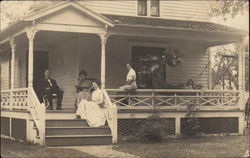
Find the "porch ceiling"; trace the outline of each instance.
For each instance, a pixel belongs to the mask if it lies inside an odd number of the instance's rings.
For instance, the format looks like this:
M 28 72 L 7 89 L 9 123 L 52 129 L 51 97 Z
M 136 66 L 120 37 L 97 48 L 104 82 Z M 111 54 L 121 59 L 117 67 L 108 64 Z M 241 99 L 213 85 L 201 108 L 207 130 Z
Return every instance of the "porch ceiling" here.
M 53 47 L 65 41 L 68 41 L 72 39 L 76 38 L 81 34 L 64 32 L 46 31 L 39 31 L 36 35 L 34 41 L 34 48 L 37 49 L 48 49 Z M 25 34 L 23 35 L 25 36 L 20 36 L 16 41 L 18 45 L 24 47 L 28 47 L 28 40 Z

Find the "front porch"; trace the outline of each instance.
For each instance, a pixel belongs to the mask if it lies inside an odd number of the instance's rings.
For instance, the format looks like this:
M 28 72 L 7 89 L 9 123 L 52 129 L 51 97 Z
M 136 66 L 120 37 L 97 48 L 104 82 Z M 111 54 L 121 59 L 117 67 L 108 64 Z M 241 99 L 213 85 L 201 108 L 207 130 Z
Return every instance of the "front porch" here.
M 244 124 L 244 59 L 244 32 L 227 27 L 211 23 L 186 21 L 151 19 L 136 17 L 101 15 L 97 14 L 74 2 L 68 2 L 46 11 L 42 14 L 36 14 L 27 18 L 27 23 L 21 23 L 10 28 L 0 34 L 2 38 L 0 44 L 2 48 L 1 57 L 1 74 L 5 75 L 1 83 L 1 117 L 6 125 L 3 129 L 12 137 L 12 120 L 19 112 L 27 114 L 22 119 L 27 122 L 27 140 L 31 140 L 45 145 L 46 137 L 46 120 L 57 119 L 65 123 L 65 119 L 69 119 L 74 122 L 74 111 L 65 109 L 74 108 L 75 90 L 74 86 L 80 71 L 84 70 L 88 72 L 88 77 L 100 79 L 105 98 L 105 113 L 108 127 L 110 131 L 108 139 L 112 138 L 112 143 L 116 143 L 119 135 L 134 135 L 128 130 L 131 126 L 138 127 L 145 123 L 150 115 L 156 112 L 160 112 L 160 116 L 170 122 L 170 135 L 181 135 L 188 111 L 195 111 L 196 117 L 201 120 L 205 134 L 231 133 L 243 134 Z M 143 87 L 142 82 L 138 81 L 139 88 L 134 92 L 125 92 L 117 89 L 125 80 L 127 72 L 125 66 L 125 62 L 133 62 L 137 65 L 138 59 L 148 55 L 162 56 L 163 51 L 169 48 L 177 49 L 184 56 L 184 60 L 179 67 L 172 67 L 164 63 L 158 73 L 157 85 L 153 79 L 150 82 L 150 89 Z M 209 47 L 235 42 L 241 43 L 241 52 L 238 52 L 238 90 L 214 90 L 211 81 L 211 54 Z M 52 113 L 45 110 L 44 104 L 39 102 L 37 94 L 37 85 L 42 76 L 45 69 L 50 69 L 53 79 L 56 79 L 59 86 L 64 92 L 63 107 L 66 111 Z M 171 84 L 184 83 L 191 78 L 197 83 L 202 85 L 203 89 L 169 89 Z M 218 130 L 208 131 L 206 125 L 216 129 L 224 123 L 228 125 Z M 142 62 L 136 66 L 135 71 L 140 72 L 140 66 L 148 66 Z M 73 135 L 74 141 L 77 136 Z

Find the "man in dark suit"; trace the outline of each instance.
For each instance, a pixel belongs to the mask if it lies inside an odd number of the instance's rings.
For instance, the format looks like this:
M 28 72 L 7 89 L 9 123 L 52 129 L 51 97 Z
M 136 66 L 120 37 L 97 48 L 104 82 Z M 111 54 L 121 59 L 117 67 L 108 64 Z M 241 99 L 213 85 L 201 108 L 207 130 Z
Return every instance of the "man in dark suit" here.
M 53 110 L 52 98 L 55 93 L 57 96 L 57 110 L 62 110 L 61 106 L 62 106 L 63 93 L 64 93 L 58 86 L 55 80 L 50 78 L 50 74 L 49 70 L 45 70 L 44 74 L 44 78 L 41 80 L 39 88 L 41 96 L 42 98 L 44 95 L 48 95 L 47 96 L 49 103 L 50 107 L 48 108 L 51 110 Z

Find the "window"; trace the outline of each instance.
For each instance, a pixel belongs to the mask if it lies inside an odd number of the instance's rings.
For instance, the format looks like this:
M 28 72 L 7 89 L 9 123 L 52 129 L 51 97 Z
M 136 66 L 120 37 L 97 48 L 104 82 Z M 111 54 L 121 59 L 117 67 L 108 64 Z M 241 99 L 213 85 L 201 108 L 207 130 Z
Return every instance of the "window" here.
M 151 16 L 159 16 L 159 0 L 151 0 Z
M 138 15 L 146 16 L 147 14 L 147 0 L 138 0 Z
M 159 14 L 160 10 L 159 8 L 160 2 L 160 0 L 138 0 L 138 15 L 145 16 L 146 16 L 149 14 L 146 12 L 150 12 L 150 16 L 153 16 L 158 17 L 160 13 Z M 150 6 L 149 8 L 146 6 Z

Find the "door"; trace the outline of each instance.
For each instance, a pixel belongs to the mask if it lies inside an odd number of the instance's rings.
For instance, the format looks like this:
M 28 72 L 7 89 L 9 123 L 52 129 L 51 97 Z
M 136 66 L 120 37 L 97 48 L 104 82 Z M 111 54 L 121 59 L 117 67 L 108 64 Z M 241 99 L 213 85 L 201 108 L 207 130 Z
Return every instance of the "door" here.
M 44 71 L 49 68 L 49 52 L 45 51 L 34 51 L 34 60 L 33 77 L 33 86 L 36 93 L 40 100 L 39 89 L 39 84 L 44 75 Z

